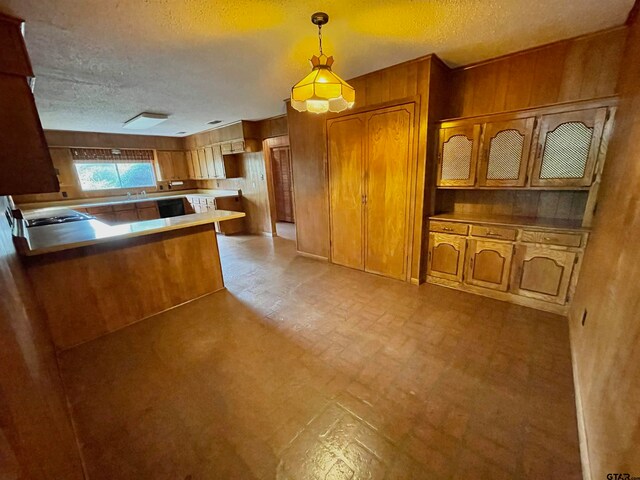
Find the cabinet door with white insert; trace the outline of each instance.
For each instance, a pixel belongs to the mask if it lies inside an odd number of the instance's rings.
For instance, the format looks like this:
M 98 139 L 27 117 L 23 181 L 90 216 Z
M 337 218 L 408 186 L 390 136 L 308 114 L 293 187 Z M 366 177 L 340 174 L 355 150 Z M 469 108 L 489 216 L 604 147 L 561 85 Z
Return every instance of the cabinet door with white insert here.
M 607 112 L 606 108 L 598 108 L 541 116 L 536 158 L 534 163 L 531 184 L 533 186 L 562 187 L 574 187 L 589 186 L 592 182 L 594 170 L 597 160 Z
M 440 132 L 438 158 L 438 169 L 437 186 L 474 186 L 476 179 L 476 172 L 480 134 L 480 124 L 471 124 L 457 127 L 442 128 Z
M 500 122 L 490 122 L 485 125 L 479 174 L 479 185 L 495 187 L 521 187 L 525 185 L 526 181 L 528 162 L 535 118 L 527 118 L 525 119 L 516 119 Z

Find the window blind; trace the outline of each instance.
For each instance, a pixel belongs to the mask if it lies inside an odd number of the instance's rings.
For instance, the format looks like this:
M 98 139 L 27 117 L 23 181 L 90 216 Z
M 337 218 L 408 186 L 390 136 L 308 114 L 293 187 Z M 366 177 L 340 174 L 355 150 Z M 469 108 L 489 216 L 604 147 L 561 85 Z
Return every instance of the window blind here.
M 153 150 L 110 149 L 80 148 L 72 148 L 71 153 L 74 161 L 89 162 L 133 163 L 148 162 L 153 162 L 154 158 Z

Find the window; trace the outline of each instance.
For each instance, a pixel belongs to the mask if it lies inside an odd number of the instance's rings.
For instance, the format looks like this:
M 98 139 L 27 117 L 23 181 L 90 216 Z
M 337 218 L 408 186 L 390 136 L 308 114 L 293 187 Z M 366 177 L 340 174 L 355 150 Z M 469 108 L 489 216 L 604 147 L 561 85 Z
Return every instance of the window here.
M 156 186 L 153 162 L 153 152 L 141 150 L 74 149 L 73 149 L 72 154 L 81 189 L 88 190 L 124 189 Z

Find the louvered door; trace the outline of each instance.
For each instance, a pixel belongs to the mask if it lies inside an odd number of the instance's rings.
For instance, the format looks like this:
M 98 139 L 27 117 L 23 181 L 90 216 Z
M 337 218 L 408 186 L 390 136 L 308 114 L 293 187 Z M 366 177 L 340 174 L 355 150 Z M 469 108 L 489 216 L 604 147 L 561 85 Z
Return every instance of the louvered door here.
M 526 183 L 528 160 L 535 121 L 534 117 L 500 122 L 490 122 L 485 125 L 478 182 L 479 186 L 500 187 L 524 187 Z
M 588 186 L 592 183 L 592 179 L 600 145 L 606 116 L 606 108 L 575 111 L 541 117 L 538 146 L 531 181 L 531 186 L 566 187 L 575 187 Z
M 480 124 L 471 124 L 457 127 L 444 128 L 440 130 L 438 158 L 438 186 L 474 186 L 476 179 L 476 171 L 478 155 L 480 134 Z

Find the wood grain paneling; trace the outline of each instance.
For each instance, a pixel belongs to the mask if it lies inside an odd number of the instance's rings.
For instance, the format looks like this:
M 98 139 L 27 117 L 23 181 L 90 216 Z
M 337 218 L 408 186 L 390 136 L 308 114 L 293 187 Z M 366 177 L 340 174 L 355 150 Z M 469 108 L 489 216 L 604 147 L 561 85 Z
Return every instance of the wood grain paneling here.
M 19 479 L 42 480 L 59 479 L 80 480 L 84 478 L 80 458 L 72 428 L 53 346 L 45 321 L 44 314 L 37 303 L 29 280 L 12 243 L 10 228 L 4 218 L 0 222 L 0 280 L 2 287 L 2 300 L 0 304 L 0 477 L 4 479 Z M 7 202 L 5 196 L 0 201 L 0 207 L 4 212 Z
M 258 124 L 259 138 L 264 140 L 264 139 L 288 135 L 288 126 L 287 117 L 285 114 L 278 116 L 254 122 Z
M 437 213 L 460 213 L 505 216 L 517 216 L 554 219 L 561 219 L 582 220 L 588 197 L 588 191 L 554 191 L 532 190 L 525 191 L 515 190 L 438 190 Z
M 242 190 L 242 201 L 246 215 L 245 222 L 246 230 L 250 233 L 266 233 L 270 235 L 273 231 L 272 226 L 266 173 L 265 160 L 262 151 L 250 153 L 237 154 L 233 156 L 239 164 L 239 173 L 240 177 L 236 178 L 213 180 L 200 180 L 196 182 L 198 188 L 213 189 Z
M 612 29 L 572 39 L 565 40 L 476 64 L 456 69 L 451 73 L 451 100 L 445 113 L 446 118 L 487 114 L 539 106 L 553 103 L 575 101 L 613 95 L 617 92 L 616 85 L 623 54 L 624 44 L 627 33 L 626 26 Z
M 224 288 L 216 238 L 213 223 L 174 231 L 134 238 L 108 244 L 100 244 L 28 258 L 27 270 L 39 300 L 47 314 L 47 320 L 56 348 L 65 349 L 108 333 L 177 305 Z M 59 293 L 73 287 L 75 301 L 69 301 L 68 296 Z
M 179 137 L 172 137 L 141 135 L 115 134 L 107 133 L 52 130 L 45 130 L 45 137 L 49 147 L 74 147 L 97 148 L 119 148 L 142 149 L 177 150 L 184 150 L 184 139 Z
M 287 101 L 287 113 L 294 183 L 295 210 L 297 247 L 298 251 L 325 259 L 329 258 L 329 228 L 326 137 L 325 131 L 326 115 L 322 114 L 318 115 L 298 112 Z
M 412 200 L 409 217 L 413 228 L 411 278 L 418 281 L 422 252 L 422 229 L 425 222 L 425 212 L 430 212 L 433 208 L 430 203 L 433 197 L 430 189 L 425 196 L 425 179 L 431 178 L 432 171 L 426 167 L 427 136 L 432 134 L 430 122 L 441 119 L 441 114 L 433 118 L 428 116 L 430 106 L 436 110 L 446 103 L 442 92 L 434 92 L 431 86 L 444 88 L 447 69 L 436 56 L 426 56 L 415 60 L 396 65 L 348 80 L 356 91 L 356 101 L 355 112 L 412 101 L 416 103 L 416 134 L 415 161 L 412 167 L 416 181 L 406 193 Z M 298 251 L 326 259 L 329 254 L 329 233 L 328 210 L 327 157 L 325 116 L 295 112 L 288 103 L 287 109 L 294 175 L 298 245 Z
M 362 116 L 355 115 L 329 121 L 327 125 L 329 174 L 331 251 L 331 262 L 361 270 L 365 268 L 364 247 L 364 203 L 365 187 L 364 183 L 365 157 L 366 119 Z
M 637 19 L 631 25 L 622 67 L 619 88 L 621 97 L 614 131 L 600 189 L 600 199 L 594 222 L 594 230 L 586 250 L 582 271 L 571 310 L 570 325 L 578 403 L 582 408 L 583 434 L 583 457 L 593 479 L 606 478 L 608 473 L 623 472 L 638 476 L 640 468 L 640 404 L 637 400 L 640 396 L 640 323 L 638 319 L 640 308 L 640 250 L 638 240 L 640 235 L 640 108 L 640 24 Z M 599 67 L 597 71 L 601 73 L 605 67 Z

